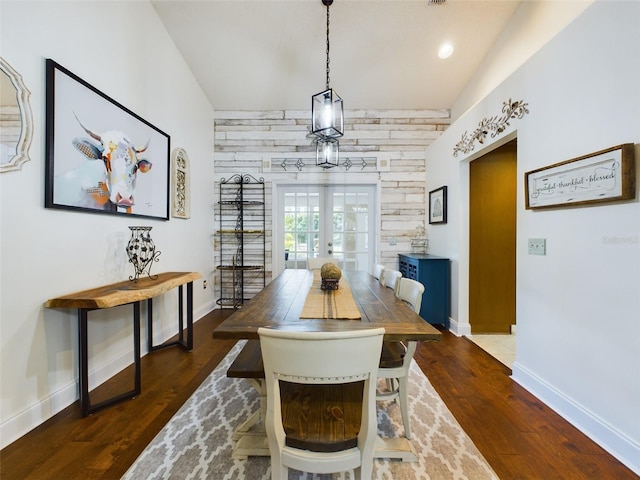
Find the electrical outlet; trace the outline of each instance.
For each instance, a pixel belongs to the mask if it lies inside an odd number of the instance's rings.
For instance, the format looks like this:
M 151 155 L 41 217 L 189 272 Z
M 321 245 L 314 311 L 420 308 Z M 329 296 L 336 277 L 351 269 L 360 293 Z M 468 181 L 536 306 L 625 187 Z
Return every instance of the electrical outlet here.
M 546 239 L 542 238 L 529 238 L 528 241 L 528 255 L 546 255 Z
M 203 289 L 207 289 L 207 287 L 208 285 L 206 280 L 204 280 L 203 283 Z

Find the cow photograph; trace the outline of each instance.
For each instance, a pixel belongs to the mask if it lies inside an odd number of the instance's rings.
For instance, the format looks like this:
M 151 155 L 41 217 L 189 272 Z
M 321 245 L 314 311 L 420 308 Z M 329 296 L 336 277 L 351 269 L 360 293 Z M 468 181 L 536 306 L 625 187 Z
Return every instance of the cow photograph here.
M 45 207 L 78 210 L 94 213 L 120 214 L 165 219 L 169 219 L 169 136 L 52 60 L 47 59 L 47 133 Z

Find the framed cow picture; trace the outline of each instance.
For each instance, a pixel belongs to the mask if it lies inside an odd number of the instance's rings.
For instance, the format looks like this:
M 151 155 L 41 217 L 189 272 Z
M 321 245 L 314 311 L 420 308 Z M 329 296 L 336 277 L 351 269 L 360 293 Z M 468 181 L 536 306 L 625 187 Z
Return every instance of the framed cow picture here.
M 126 215 L 169 220 L 170 136 L 52 60 L 46 59 L 46 142 L 45 207 L 117 215 Z

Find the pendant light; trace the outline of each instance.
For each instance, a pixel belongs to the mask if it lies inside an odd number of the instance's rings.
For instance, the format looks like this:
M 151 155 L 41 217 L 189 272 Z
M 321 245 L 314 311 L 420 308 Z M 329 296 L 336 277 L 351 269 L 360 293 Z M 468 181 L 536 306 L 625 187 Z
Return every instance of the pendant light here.
M 316 143 L 316 165 L 326 169 L 327 168 L 331 168 L 339 165 L 339 140 L 332 138 L 317 138 Z
M 337 139 L 343 135 L 344 129 L 343 99 L 330 87 L 330 43 L 329 39 L 330 23 L 330 17 L 329 8 L 334 0 L 321 0 L 326 7 L 327 15 L 326 42 L 326 90 L 312 96 L 312 122 L 311 129 L 313 134 L 317 136 L 316 145 L 316 165 L 328 168 L 339 165 L 339 143 Z

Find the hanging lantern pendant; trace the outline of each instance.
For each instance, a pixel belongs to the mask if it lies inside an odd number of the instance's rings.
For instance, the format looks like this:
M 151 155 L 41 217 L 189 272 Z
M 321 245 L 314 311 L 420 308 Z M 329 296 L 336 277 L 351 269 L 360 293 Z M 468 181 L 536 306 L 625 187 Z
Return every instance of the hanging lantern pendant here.
M 316 165 L 326 169 L 339 165 L 339 142 L 337 139 L 329 138 L 318 138 L 316 141 Z
M 330 87 L 330 53 L 329 30 L 330 24 L 329 7 L 333 2 L 333 0 L 322 0 L 322 2 L 327 8 L 326 50 L 326 90 L 312 96 L 312 133 L 325 140 L 330 139 L 336 139 L 344 135 L 344 127 L 343 99 Z
M 324 91 L 312 96 L 313 133 L 324 138 L 338 138 L 343 136 L 344 128 L 343 102 L 340 96 L 332 89 L 328 89 Z

